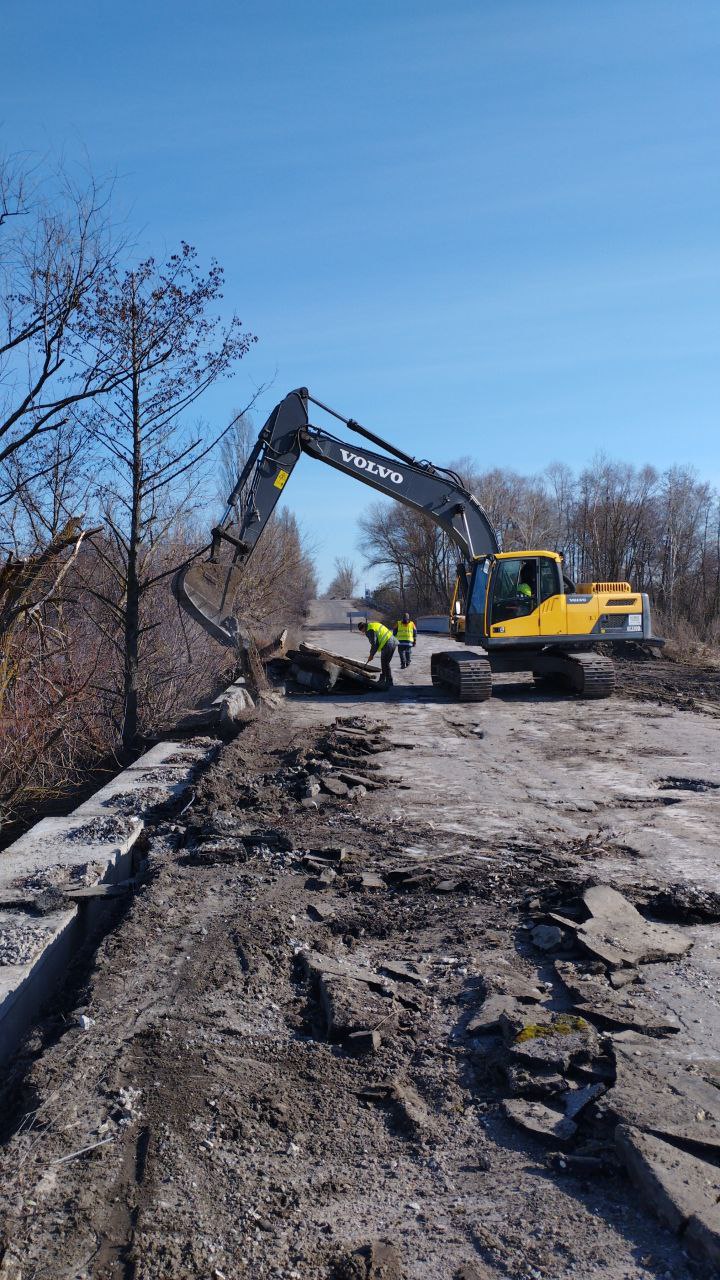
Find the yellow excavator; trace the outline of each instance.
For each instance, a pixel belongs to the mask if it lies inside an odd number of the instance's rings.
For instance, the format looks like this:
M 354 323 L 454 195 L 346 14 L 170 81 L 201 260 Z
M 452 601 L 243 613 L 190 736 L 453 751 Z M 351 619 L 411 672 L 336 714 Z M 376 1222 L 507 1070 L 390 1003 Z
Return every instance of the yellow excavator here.
M 432 519 L 458 547 L 461 556 L 450 609 L 450 631 L 459 647 L 431 655 L 432 682 L 451 691 L 462 701 L 483 701 L 492 695 L 492 672 L 531 671 L 538 686 L 565 688 L 581 698 L 610 697 L 614 688 L 614 666 L 607 652 L 598 652 L 598 646 L 663 645 L 653 634 L 648 597 L 625 582 L 572 583 L 564 573 L 561 553 L 543 550 L 503 552 L 486 511 L 453 471 L 416 459 L 314 398 L 305 387 L 290 392 L 272 411 L 229 498 L 224 518 L 213 531 L 209 559 L 187 563 L 175 576 L 172 589 L 181 606 L 220 643 L 236 647 L 240 634 L 233 612 L 234 597 L 249 560 L 300 457 L 305 454 L 352 477 Z M 372 452 L 309 422 L 310 403 L 344 424 L 348 430 L 382 448 L 383 454 Z

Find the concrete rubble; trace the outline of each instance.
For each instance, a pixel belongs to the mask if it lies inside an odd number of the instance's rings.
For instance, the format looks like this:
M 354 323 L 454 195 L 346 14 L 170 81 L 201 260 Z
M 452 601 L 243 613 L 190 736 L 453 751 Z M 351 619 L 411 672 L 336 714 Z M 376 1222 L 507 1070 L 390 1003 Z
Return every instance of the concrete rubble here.
M 563 1160 L 582 1158 L 589 1142 L 600 1140 L 600 1153 L 592 1153 L 587 1171 L 600 1171 L 614 1160 L 623 1165 L 654 1213 L 681 1236 L 692 1253 L 715 1265 L 720 1257 L 720 1175 L 716 1161 L 720 1158 L 720 1064 L 706 1064 L 704 1072 L 672 1048 L 680 1029 L 679 1022 L 631 993 L 641 974 L 637 966 L 677 961 L 689 951 L 693 940 L 682 931 L 649 921 L 617 890 L 601 883 L 581 891 L 578 905 L 547 913 L 578 943 L 552 964 L 561 985 L 544 990 L 529 977 L 518 987 L 507 983 L 504 991 L 490 959 L 484 982 L 485 1000 L 466 1025 L 466 1034 L 486 1041 L 479 1060 L 494 1063 L 504 1074 L 509 1094 L 503 1101 L 504 1116 L 516 1126 L 563 1153 Z M 539 956 L 547 950 L 547 926 L 537 923 L 528 935 Z M 590 914 L 586 920 L 574 917 L 582 908 Z M 532 903 L 536 913 L 543 908 L 538 898 Z M 619 973 L 626 976 L 626 983 L 613 982 Z

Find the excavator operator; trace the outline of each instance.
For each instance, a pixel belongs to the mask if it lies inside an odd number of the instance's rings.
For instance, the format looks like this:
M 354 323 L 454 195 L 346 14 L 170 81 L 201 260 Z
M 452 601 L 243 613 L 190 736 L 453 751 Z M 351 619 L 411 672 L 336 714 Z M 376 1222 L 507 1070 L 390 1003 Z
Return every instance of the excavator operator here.
M 368 623 L 360 621 L 357 628 L 366 635 L 370 642 L 370 652 L 366 665 L 371 663 L 376 653 L 379 651 L 381 658 L 382 681 L 386 688 L 393 686 L 393 681 L 390 664 L 397 647 L 392 631 L 381 623 L 375 621 Z

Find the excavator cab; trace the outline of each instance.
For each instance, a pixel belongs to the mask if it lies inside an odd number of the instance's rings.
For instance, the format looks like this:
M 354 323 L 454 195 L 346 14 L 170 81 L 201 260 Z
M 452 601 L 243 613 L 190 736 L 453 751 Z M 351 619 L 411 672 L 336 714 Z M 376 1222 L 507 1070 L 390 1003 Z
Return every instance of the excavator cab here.
M 489 673 L 530 671 L 540 688 L 561 687 L 587 699 L 609 697 L 614 687 L 613 664 L 607 653 L 598 652 L 597 646 L 625 646 L 629 641 L 658 646 L 664 642 L 653 635 L 647 594 L 635 592 L 628 582 L 593 582 L 574 585 L 563 572 L 563 557 L 557 552 L 530 550 L 491 554 L 477 559 L 457 577 L 450 618 L 450 631 L 459 642 L 482 647 L 484 654 L 466 654 L 453 662 L 450 652 L 432 655 L 432 673 L 435 684 L 454 685 L 462 700 L 481 700 L 490 695 Z
M 500 553 L 480 559 L 473 566 L 467 590 L 462 638 L 469 643 L 482 645 L 489 650 L 513 649 L 525 645 L 560 643 L 565 647 L 580 647 L 590 641 L 608 643 L 632 640 L 653 643 L 647 596 L 633 591 L 628 582 L 585 583 L 576 588 L 563 572 L 562 557 L 558 552 L 531 550 Z M 452 629 L 457 636 L 459 629 L 456 623 Z

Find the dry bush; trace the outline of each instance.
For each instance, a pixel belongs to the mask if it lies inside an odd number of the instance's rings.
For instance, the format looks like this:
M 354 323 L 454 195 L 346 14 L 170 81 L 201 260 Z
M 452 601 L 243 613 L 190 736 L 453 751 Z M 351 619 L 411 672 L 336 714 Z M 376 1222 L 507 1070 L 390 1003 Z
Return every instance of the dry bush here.
M 111 753 L 115 738 L 96 690 L 97 682 L 108 678 L 103 669 L 105 656 L 93 642 L 89 629 L 73 612 L 72 606 L 52 604 L 44 607 L 40 614 L 20 624 L 5 640 L 5 664 L 8 675 L 0 712 L 0 829 L 32 805 L 50 799 L 76 784 L 83 774 Z
M 661 652 L 663 657 L 673 662 L 684 663 L 703 668 L 720 669 L 720 620 L 716 621 L 715 627 L 702 634 L 695 623 L 688 616 L 676 615 L 672 620 L 665 611 L 656 608 L 653 612 L 653 627 L 656 634 L 665 639 L 665 644 Z

